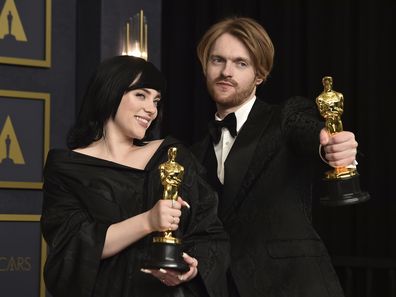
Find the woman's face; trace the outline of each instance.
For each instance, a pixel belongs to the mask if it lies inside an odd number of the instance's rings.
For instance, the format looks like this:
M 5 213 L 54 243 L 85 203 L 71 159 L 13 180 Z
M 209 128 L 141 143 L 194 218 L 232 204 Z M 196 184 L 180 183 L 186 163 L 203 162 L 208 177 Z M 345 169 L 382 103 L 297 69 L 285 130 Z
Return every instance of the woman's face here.
M 106 134 L 113 133 L 117 133 L 121 138 L 134 139 L 142 139 L 145 135 L 147 129 L 157 116 L 158 111 L 157 106 L 161 98 L 160 94 L 157 90 L 148 88 L 143 88 L 134 90 L 124 93 L 114 119 L 110 119 L 106 124 Z

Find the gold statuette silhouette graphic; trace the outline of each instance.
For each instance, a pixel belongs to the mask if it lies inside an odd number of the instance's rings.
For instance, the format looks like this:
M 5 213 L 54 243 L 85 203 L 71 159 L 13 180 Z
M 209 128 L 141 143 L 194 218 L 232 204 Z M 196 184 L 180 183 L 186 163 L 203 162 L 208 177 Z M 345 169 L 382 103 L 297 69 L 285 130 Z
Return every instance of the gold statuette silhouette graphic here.
M 325 193 L 321 200 L 321 204 L 332 206 L 347 205 L 362 202 L 370 198 L 369 194 L 360 190 L 359 174 L 358 173 L 355 166 L 343 166 L 334 168 L 326 172 L 324 177 Z M 339 132 L 343 131 L 343 126 L 341 118 L 344 108 L 344 99 L 343 94 L 333 90 L 333 79 L 329 76 L 325 76 L 322 80 L 324 90 L 315 100 L 321 115 L 325 120 L 325 126 L 331 136 Z

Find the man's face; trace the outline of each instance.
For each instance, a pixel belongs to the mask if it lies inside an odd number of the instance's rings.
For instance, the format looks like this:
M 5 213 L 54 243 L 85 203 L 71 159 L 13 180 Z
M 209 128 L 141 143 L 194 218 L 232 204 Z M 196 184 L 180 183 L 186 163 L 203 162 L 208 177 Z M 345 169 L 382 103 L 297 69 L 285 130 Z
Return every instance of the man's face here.
M 206 81 L 209 93 L 215 102 L 219 111 L 225 110 L 234 111 L 241 105 L 253 96 L 256 90 L 256 86 L 260 84 L 263 80 L 256 77 L 255 70 L 249 53 L 246 47 L 240 40 L 228 33 L 223 33 L 215 42 L 212 47 L 210 52 L 206 70 Z

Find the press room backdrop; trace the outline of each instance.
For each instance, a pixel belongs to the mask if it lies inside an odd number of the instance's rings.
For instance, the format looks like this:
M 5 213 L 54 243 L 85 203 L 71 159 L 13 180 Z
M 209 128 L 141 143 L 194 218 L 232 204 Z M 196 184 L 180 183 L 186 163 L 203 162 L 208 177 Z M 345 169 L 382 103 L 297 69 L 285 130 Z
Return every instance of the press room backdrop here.
M 47 150 L 52 147 L 65 147 L 65 139 L 67 131 L 73 122 L 84 89 L 91 74 L 100 61 L 108 57 L 121 54 L 123 26 L 127 19 L 142 9 L 150 21 L 148 38 L 150 42 L 149 55 L 151 61 L 160 67 L 161 15 L 161 0 L 141 1 L 115 0 L 109 1 L 88 0 L 74 1 L 34 0 L 30 1 L 14 0 L 0 0 L 0 296 L 25 297 L 45 297 L 45 292 L 42 280 L 41 270 L 46 254 L 46 246 L 41 240 L 39 221 L 41 212 L 42 197 L 41 186 L 43 160 Z

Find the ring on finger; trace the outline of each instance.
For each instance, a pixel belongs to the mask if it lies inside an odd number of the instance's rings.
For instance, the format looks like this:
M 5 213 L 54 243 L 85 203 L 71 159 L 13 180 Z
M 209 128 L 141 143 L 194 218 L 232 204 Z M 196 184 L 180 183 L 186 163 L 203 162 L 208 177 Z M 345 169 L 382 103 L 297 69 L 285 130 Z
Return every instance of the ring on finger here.
M 171 208 L 174 208 L 174 200 L 172 198 L 171 203 Z

